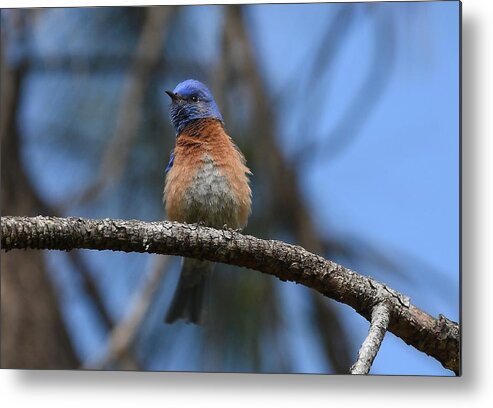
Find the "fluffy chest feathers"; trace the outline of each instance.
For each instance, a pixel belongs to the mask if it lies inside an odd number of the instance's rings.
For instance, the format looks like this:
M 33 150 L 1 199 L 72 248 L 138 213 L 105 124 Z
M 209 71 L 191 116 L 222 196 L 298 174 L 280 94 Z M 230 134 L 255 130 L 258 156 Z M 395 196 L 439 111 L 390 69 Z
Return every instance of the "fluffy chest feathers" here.
M 248 182 L 249 169 L 246 167 L 244 158 L 218 121 L 205 119 L 195 122 L 186 128 L 178 137 L 174 152 L 174 162 L 166 177 L 164 198 L 168 220 L 192 223 L 200 223 L 217 228 L 222 228 L 225 224 L 232 228 L 241 228 L 246 225 L 251 205 L 251 192 Z

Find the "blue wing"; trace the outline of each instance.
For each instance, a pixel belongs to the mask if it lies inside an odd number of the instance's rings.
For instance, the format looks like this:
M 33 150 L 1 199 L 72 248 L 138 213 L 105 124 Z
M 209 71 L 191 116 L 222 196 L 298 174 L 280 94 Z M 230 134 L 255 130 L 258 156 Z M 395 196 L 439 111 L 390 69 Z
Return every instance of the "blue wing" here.
M 170 155 L 170 159 L 168 164 L 165 170 L 166 174 L 172 167 L 174 162 L 174 151 L 172 151 Z

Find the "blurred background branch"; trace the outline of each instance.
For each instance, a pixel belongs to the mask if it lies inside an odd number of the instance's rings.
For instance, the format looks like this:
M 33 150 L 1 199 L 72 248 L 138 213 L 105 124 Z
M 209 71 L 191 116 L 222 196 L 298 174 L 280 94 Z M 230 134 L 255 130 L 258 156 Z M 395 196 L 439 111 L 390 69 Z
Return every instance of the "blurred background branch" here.
M 385 91 L 392 77 L 393 66 L 395 58 L 395 28 L 392 21 L 377 9 L 370 12 L 366 15 L 367 19 L 371 20 L 373 53 L 365 79 L 355 93 L 357 95 L 364 95 L 364 99 L 357 96 L 341 115 L 326 136 L 312 136 L 306 139 L 303 146 L 296 154 L 296 162 L 306 164 L 311 163 L 315 160 L 330 160 L 339 159 L 344 151 L 353 144 L 356 137 L 361 133 L 366 120 L 370 118 L 372 111 L 377 105 L 378 101 Z M 333 35 L 333 31 L 329 30 L 326 37 L 324 37 L 310 76 L 311 80 L 308 89 L 322 89 L 327 92 L 326 88 L 321 87 L 317 82 L 324 77 L 323 67 L 332 66 L 331 61 L 339 47 L 326 47 L 327 43 L 336 44 L 340 41 L 329 42 Z M 318 132 L 313 123 L 313 117 L 320 117 L 324 114 L 322 104 L 314 104 L 316 110 L 310 114 L 305 115 L 306 120 L 302 122 L 298 130 L 299 134 L 317 135 Z M 343 26 L 348 29 L 352 21 L 350 13 L 339 17 L 334 25 L 335 29 L 342 30 Z M 334 37 L 344 39 L 345 35 Z
M 78 359 L 64 327 L 58 305 L 56 292 L 46 272 L 46 266 L 41 253 L 29 252 L 23 253 L 2 254 L 1 259 L 1 326 L 1 356 L 2 368 L 75 368 L 78 364 Z M 4 61 L 9 59 L 8 52 L 10 47 L 22 47 L 25 41 L 24 34 L 26 19 L 25 11 L 16 11 L 11 16 L 11 29 L 9 38 L 2 35 L 0 115 L 1 165 L 2 213 L 32 215 L 40 212 L 43 208 L 24 169 L 21 158 L 21 146 L 16 118 L 21 98 L 21 90 L 25 77 L 25 59 L 22 57 L 8 65 Z
M 243 59 L 241 64 L 237 62 L 237 66 L 244 70 L 240 74 L 249 85 L 254 97 L 255 117 L 253 123 L 262 125 L 256 127 L 258 148 L 253 153 L 259 156 L 254 158 L 256 167 L 260 168 L 262 173 L 269 178 L 263 182 L 273 191 L 269 196 L 270 200 L 268 211 L 264 216 L 266 220 L 281 222 L 283 225 L 275 225 L 271 222 L 267 224 L 274 228 L 290 229 L 295 236 L 296 242 L 310 251 L 317 253 L 325 253 L 324 249 L 325 245 L 314 226 L 310 213 L 303 200 L 298 184 L 298 176 L 295 169 L 291 166 L 284 157 L 275 138 L 274 117 L 267 92 L 256 63 L 251 43 L 247 31 L 243 6 L 231 6 L 227 8 L 226 25 L 231 32 L 232 40 L 236 44 Z M 326 356 L 336 373 L 346 373 L 350 362 L 349 342 L 343 326 L 330 303 L 322 299 L 319 294 L 312 293 L 310 297 L 314 310 L 314 329 L 318 331 Z
M 167 265 L 169 260 L 168 256 L 155 256 L 148 270 L 146 280 L 143 287 L 136 295 L 134 299 L 130 304 L 126 315 L 122 322 L 121 322 L 113 328 L 109 336 L 107 350 L 105 354 L 95 363 L 88 363 L 83 367 L 93 369 L 104 369 L 110 367 L 115 362 L 123 361 L 125 364 L 125 359 L 128 355 L 134 342 L 141 324 L 150 306 L 163 275 L 166 271 Z M 132 370 L 136 368 L 126 368 Z
M 123 86 L 122 94 L 116 119 L 115 129 L 104 152 L 98 177 L 87 187 L 76 194 L 80 194 L 72 205 L 79 205 L 94 199 L 109 182 L 115 183 L 122 174 L 129 154 L 134 144 L 138 129 L 145 93 L 153 72 L 162 60 L 162 51 L 166 38 L 165 33 L 169 26 L 168 22 L 176 12 L 176 7 L 146 7 L 145 12 L 145 19 L 130 68 Z

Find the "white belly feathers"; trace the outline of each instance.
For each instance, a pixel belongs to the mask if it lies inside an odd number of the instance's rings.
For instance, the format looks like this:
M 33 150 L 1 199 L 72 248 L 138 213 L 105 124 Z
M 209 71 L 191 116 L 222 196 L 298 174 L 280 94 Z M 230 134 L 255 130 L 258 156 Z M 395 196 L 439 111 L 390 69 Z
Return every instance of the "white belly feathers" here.
M 227 178 L 220 171 L 214 163 L 211 157 L 207 153 L 202 156 L 202 165 L 197 172 L 190 185 L 186 190 L 183 199 L 185 207 L 187 222 L 192 223 L 197 223 L 201 222 L 208 226 L 216 228 L 222 228 L 225 224 L 230 228 L 239 228 L 241 226 L 238 220 L 239 202 Z

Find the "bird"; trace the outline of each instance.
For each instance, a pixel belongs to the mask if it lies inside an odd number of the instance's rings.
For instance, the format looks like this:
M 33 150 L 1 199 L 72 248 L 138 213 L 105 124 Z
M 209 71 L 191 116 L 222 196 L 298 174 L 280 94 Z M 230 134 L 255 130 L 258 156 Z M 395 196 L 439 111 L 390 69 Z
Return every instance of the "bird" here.
M 211 92 L 206 85 L 196 79 L 188 79 L 178 84 L 173 91 L 165 91 L 171 100 L 169 111 L 170 121 L 176 133 L 176 140 L 166 170 L 163 198 L 167 219 L 183 223 L 198 224 L 219 229 L 241 230 L 246 226 L 251 210 L 252 194 L 250 186 L 250 178 L 252 174 L 246 163 L 245 157 L 226 131 L 222 116 Z M 170 306 L 165 316 L 165 323 L 173 323 L 181 319 L 188 323 L 203 324 L 206 316 L 203 305 L 207 282 L 214 266 L 213 262 L 183 257 L 179 280 Z

